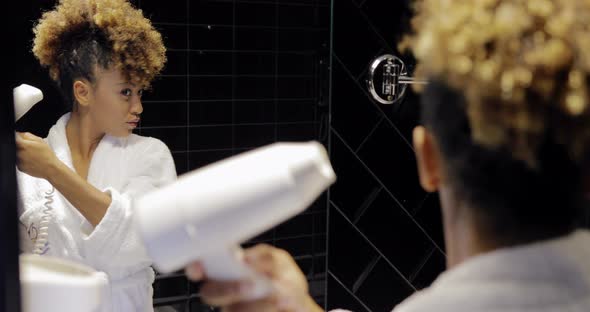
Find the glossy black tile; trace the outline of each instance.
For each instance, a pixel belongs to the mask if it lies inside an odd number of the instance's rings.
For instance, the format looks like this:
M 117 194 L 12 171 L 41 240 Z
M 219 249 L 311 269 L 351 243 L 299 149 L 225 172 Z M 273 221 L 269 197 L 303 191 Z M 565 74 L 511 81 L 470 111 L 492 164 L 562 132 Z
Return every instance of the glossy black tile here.
M 399 303 L 412 294 L 414 290 L 409 283 L 401 276 L 384 260 L 380 259 L 359 288 L 356 293 L 359 298 L 373 311 L 390 311 Z
M 235 147 L 240 148 L 252 148 L 261 146 L 269 144 L 275 142 L 275 125 L 237 125 L 234 127 Z
M 188 49 L 188 40 L 187 36 L 188 26 L 181 24 L 162 24 L 154 23 L 154 27 L 161 33 L 164 43 L 164 44 L 168 50 L 173 49 Z
M 445 270 L 446 266 L 446 257 L 438 250 L 433 252 L 429 259 L 425 262 L 424 266 L 417 272 L 416 271 L 416 276 L 412 282 L 413 285 L 418 289 L 422 289 L 431 285 L 434 280 Z
M 210 164 L 227 158 L 232 156 L 233 154 L 231 150 L 222 150 L 220 151 L 206 151 L 192 152 L 188 153 L 189 160 L 188 165 L 188 170 L 194 170 Z
M 142 99 L 144 102 L 149 101 L 172 101 L 187 100 L 187 77 L 157 77 L 152 84 L 152 89 L 145 92 Z
M 303 256 L 310 256 L 312 251 L 313 243 L 313 237 L 298 237 L 300 238 L 281 239 L 277 239 L 274 245 L 278 248 L 284 249 L 290 253 L 295 258 Z
M 181 175 L 187 172 L 188 172 L 188 153 L 183 151 L 184 152 L 173 152 L 172 154 L 175 164 L 177 175 Z
M 258 77 L 238 76 L 235 80 L 235 97 L 242 99 L 273 99 L 276 93 L 275 82 L 275 77 Z
M 423 200 L 426 194 L 419 184 L 416 165 L 415 156 L 410 144 L 400 135 L 392 125 L 387 122 L 381 122 L 375 130 L 362 146 L 358 152 L 359 156 L 370 169 L 382 182 L 386 187 L 409 212 L 415 209 Z
M 351 311 L 360 312 L 371 312 L 371 310 L 363 304 L 364 303 L 354 295 L 333 276 L 329 275 L 327 279 L 328 296 L 326 304 L 327 310 L 340 309 L 346 309 Z
M 188 74 L 188 53 L 184 51 L 166 51 L 167 60 L 167 64 L 166 62 L 163 72 L 162 70 L 162 75 L 166 76 L 167 75 L 184 75 Z
M 239 124 L 246 123 L 271 123 L 276 121 L 275 105 L 274 101 L 262 100 L 258 100 L 254 101 L 243 101 L 235 103 L 235 117 L 234 122 Z
M 234 1 L 230 0 L 226 1 L 204 0 L 189 0 L 189 12 L 188 19 L 191 24 L 200 24 L 223 25 L 232 25 L 234 20 Z
M 363 167 L 359 159 L 345 146 L 344 142 L 334 135 L 332 135 L 331 156 L 332 165 L 337 176 L 337 180 L 331 188 L 331 201 L 335 203 L 349 219 L 353 220 L 363 205 L 371 195 L 380 189 L 381 187 L 375 180 L 371 174 Z
M 281 75 L 311 75 L 315 73 L 316 68 L 318 61 L 318 57 L 314 55 L 310 54 L 281 53 L 280 53 L 277 56 L 278 65 L 277 66 L 278 73 Z
M 240 27 L 236 27 L 235 32 L 235 50 L 257 50 L 270 51 L 274 50 L 276 40 L 277 30 L 270 28 L 260 28 Z
M 278 122 L 312 122 L 317 120 L 318 114 L 318 109 L 316 103 L 312 100 L 279 101 L 277 103 Z
M 172 0 L 166 1 L 166 5 L 162 5 L 161 1 L 155 0 L 138 0 L 139 4 L 139 8 L 143 10 L 146 17 L 150 19 L 154 23 L 159 23 L 163 22 L 168 23 L 187 23 L 187 7 L 191 0 Z
M 373 259 L 379 255 L 375 249 L 371 246 L 362 234 L 350 223 L 346 220 L 344 216 L 333 207 L 330 207 L 330 225 L 328 234 L 330 238 L 328 246 L 328 270 L 338 278 L 348 289 L 352 289 L 354 284 L 365 268 Z
M 303 142 L 318 139 L 318 125 L 314 123 L 303 123 L 299 124 L 279 124 L 277 128 L 277 141 L 287 141 L 296 142 L 294 141 Z
M 413 14 L 411 9 L 408 5 L 406 1 L 389 1 L 367 0 L 362 2 L 361 10 L 367 18 L 368 22 L 374 26 L 377 33 L 378 33 L 389 43 L 391 47 L 395 48 L 396 43 L 400 41 L 404 35 L 410 33 L 410 20 Z
M 334 38 L 333 47 L 333 53 L 340 58 L 355 77 L 358 77 L 361 73 L 369 64 L 371 60 L 384 50 L 385 44 L 382 40 L 367 23 L 358 9 L 351 0 L 334 1 L 333 34 Z
M 320 14 L 319 7 L 300 6 L 294 5 L 280 5 L 278 8 L 278 27 L 290 27 L 313 28 L 319 26 L 319 12 Z M 323 18 L 330 18 L 327 16 Z
M 277 96 L 280 98 L 298 99 L 305 98 L 312 98 L 317 95 L 315 82 L 312 76 L 303 76 L 301 77 L 279 77 L 277 82 L 278 86 L 278 92 Z
M 284 222 L 276 227 L 276 237 L 280 238 L 303 235 L 313 235 L 313 222 L 314 214 L 307 214 L 303 213 L 296 216 L 291 219 Z
M 201 101 L 206 100 L 228 100 L 232 99 L 232 91 L 233 83 L 231 77 L 189 77 L 190 89 L 189 100 L 197 100 Z
M 312 272 L 313 262 L 313 258 L 311 257 L 304 257 L 306 258 L 301 258 L 295 259 L 296 264 L 298 265 L 304 275 L 307 277 L 311 276 Z
M 190 50 L 232 50 L 234 45 L 233 41 L 234 37 L 233 38 L 234 33 L 231 26 L 201 25 L 193 25 L 188 28 L 188 36 L 185 34 L 188 38 Z
M 286 28 L 280 30 L 278 34 L 278 50 L 283 51 L 296 51 L 305 52 L 309 54 L 313 54 L 319 52 L 319 50 L 329 43 L 329 39 L 324 35 L 325 32 L 321 30 L 295 29 Z
M 443 251 L 445 248 L 445 243 L 443 233 L 443 229 L 442 214 L 440 206 L 439 198 L 437 193 L 433 193 L 428 195 L 418 210 L 414 215 L 415 220 L 421 225 L 428 234 Z
M 383 114 L 371 102 L 361 88 L 346 72 L 342 64 L 335 60 L 333 64 L 332 81 L 332 126 L 351 148 L 356 151 L 361 144 L 376 126 L 377 122 L 383 118 Z
M 188 105 L 187 102 L 180 101 L 178 102 L 147 102 L 143 103 L 143 112 L 141 115 L 141 127 L 150 127 L 173 126 L 185 126 L 187 123 L 187 109 Z
M 356 225 L 367 237 L 400 272 L 405 276 L 409 278 L 429 254 L 434 246 L 432 242 L 411 216 L 407 214 L 387 192 L 380 192 L 375 199 L 363 214 L 356 220 Z
M 314 245 L 312 251 L 315 254 L 326 254 L 327 252 L 327 237 L 324 233 L 320 233 L 316 231 L 313 235 L 313 243 Z
M 313 224 L 314 232 L 317 233 L 326 233 L 327 229 L 327 210 L 325 209 L 318 211 L 312 209 L 307 211 L 313 212 L 313 220 L 314 226 Z M 326 205 L 325 201 L 320 198 L 320 202 L 317 202 L 320 204 L 325 206 Z
M 277 5 L 274 3 L 262 3 L 250 2 L 252 3 L 236 2 L 235 19 L 235 24 L 238 26 L 262 26 L 273 27 L 275 26 L 277 17 L 276 10 Z
M 201 50 L 189 52 L 189 69 L 191 75 L 232 75 L 233 71 L 233 54 L 231 51 L 225 52 L 221 52 Z
M 168 297 L 181 295 L 187 292 L 188 288 L 188 282 L 185 276 L 180 276 L 178 277 L 160 279 L 156 280 L 153 286 L 154 290 L 154 297 Z
M 189 103 L 189 114 L 190 120 L 189 122 L 191 126 L 203 125 L 226 124 L 231 124 L 233 121 L 232 113 L 233 115 L 232 101 L 194 101 Z
M 275 67 L 275 63 L 276 54 L 273 52 L 260 53 L 260 52 L 251 53 L 245 52 L 236 52 L 235 55 L 236 75 L 274 75 L 276 70 Z
M 199 127 L 193 127 L 189 128 L 189 147 L 190 151 L 216 149 L 232 149 L 232 126 L 201 126 Z

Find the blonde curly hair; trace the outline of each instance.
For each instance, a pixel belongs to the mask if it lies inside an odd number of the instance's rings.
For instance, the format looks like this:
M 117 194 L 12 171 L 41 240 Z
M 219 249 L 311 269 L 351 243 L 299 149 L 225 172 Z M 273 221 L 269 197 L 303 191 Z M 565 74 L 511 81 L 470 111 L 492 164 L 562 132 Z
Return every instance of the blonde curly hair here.
M 400 45 L 400 49 L 410 48 L 418 61 L 415 75 L 422 78 L 438 78 L 453 88 L 461 91 L 466 100 L 466 112 L 469 120 L 473 141 L 489 148 L 507 148 L 516 159 L 524 160 L 531 168 L 537 167 L 539 147 L 548 134 L 557 143 L 565 145 L 572 159 L 579 160 L 586 156 L 590 137 L 589 81 L 590 65 L 590 0 L 514 0 L 510 1 L 492 0 L 419 0 L 416 4 L 416 14 L 411 23 L 415 33 L 405 38 Z
M 44 13 L 34 28 L 35 37 L 32 51 L 42 66 L 48 67 L 51 78 L 59 84 L 67 94 L 73 79 L 86 78 L 93 81 L 95 66 L 118 69 L 129 82 L 142 86 L 148 87 L 154 78 L 162 69 L 166 61 L 165 49 L 161 35 L 143 15 L 141 10 L 134 8 L 127 0 L 60 0 L 54 9 Z

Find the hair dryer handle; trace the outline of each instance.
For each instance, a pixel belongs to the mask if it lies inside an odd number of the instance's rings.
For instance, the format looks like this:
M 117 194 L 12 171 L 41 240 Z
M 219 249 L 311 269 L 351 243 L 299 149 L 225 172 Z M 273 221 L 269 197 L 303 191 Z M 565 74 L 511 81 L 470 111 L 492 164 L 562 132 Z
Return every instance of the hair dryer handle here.
M 223 249 L 217 252 L 208 254 L 200 260 L 206 275 L 208 279 L 226 281 L 246 280 L 254 282 L 253 291 L 249 300 L 253 300 L 260 299 L 269 295 L 273 290 L 273 285 L 271 281 L 260 273 L 256 272 L 245 263 L 243 257 L 243 250 L 237 245 L 232 248 Z

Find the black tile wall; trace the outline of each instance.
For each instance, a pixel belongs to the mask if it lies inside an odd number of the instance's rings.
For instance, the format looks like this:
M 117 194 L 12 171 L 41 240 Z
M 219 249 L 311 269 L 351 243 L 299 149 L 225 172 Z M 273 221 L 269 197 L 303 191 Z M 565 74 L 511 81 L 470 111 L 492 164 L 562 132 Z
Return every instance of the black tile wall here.
M 386 259 L 379 257 L 367 273 L 365 280 L 360 282 L 356 292 L 358 298 L 364 302 L 373 311 L 389 311 L 394 306 L 402 301 L 415 291 L 414 287 L 405 279 L 400 276 L 393 266 L 384 260 Z
M 330 0 L 325 0 L 136 0 L 129 0 L 140 8 L 162 34 L 167 50 L 168 63 L 143 97 L 144 113 L 137 134 L 155 137 L 165 142 L 171 150 L 178 173 L 182 174 L 255 147 L 278 141 L 302 141 L 317 140 L 328 146 L 328 95 L 330 32 Z M 328 197 L 325 193 L 304 214 L 261 235 L 245 245 L 262 242 L 274 244 L 292 252 L 309 279 L 312 295 L 321 304 L 325 303 L 327 247 L 327 213 Z M 23 82 L 40 87 L 46 99 L 20 121 L 18 130 L 30 131 L 42 137 L 46 136 L 49 128 L 68 107 L 58 105 L 61 100 L 46 71 L 39 66 L 30 51 L 30 47 L 22 47 L 27 61 L 22 63 Z M 170 275 L 158 275 L 154 288 L 154 304 L 163 311 L 210 311 L 198 298 L 198 285 L 188 282 L 181 271 Z M 30 27 L 26 32 L 28 43 L 32 40 L 33 21 L 55 5 L 55 0 L 42 0 L 31 6 L 31 11 L 26 17 Z
M 328 256 L 327 307 L 352 309 L 356 311 L 388 311 L 417 290 L 428 286 L 445 267 L 444 241 L 437 194 L 426 194 L 419 186 L 415 158 L 411 143 L 411 132 L 418 122 L 419 110 L 417 96 L 409 91 L 401 103 L 390 105 L 376 104 L 369 95 L 364 81 L 368 65 L 377 56 L 388 53 L 400 55 L 409 66 L 415 61 L 409 56 L 400 54 L 395 48 L 402 34 L 407 31 L 411 15 L 410 1 L 342 0 L 333 2 L 333 19 L 330 156 L 339 179 L 330 191 L 328 219 Z
M 337 300 L 328 300 L 327 305 L 327 309 L 330 310 L 345 307 L 351 311 L 358 312 L 369 312 L 372 310 L 364 304 L 355 294 L 351 292 L 349 288 L 343 285 L 334 275 L 329 273 L 327 281 L 327 287 L 330 293 L 329 296 L 330 299 L 335 298 L 340 298 Z
M 368 241 L 367 237 L 354 226 L 341 212 L 336 205 L 331 205 L 331 209 L 328 234 L 329 236 L 328 267 L 330 274 L 333 274 L 343 285 L 352 291 L 353 286 L 366 268 L 372 261 L 380 256 L 379 251 Z M 331 303 L 337 301 L 329 291 L 327 300 Z

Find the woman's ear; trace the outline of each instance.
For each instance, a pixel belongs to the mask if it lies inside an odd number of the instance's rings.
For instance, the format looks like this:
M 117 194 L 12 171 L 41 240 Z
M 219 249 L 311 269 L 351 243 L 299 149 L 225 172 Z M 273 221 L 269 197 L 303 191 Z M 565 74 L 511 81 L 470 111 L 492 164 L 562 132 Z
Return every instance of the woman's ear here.
M 428 192 L 435 192 L 439 190 L 442 175 L 440 154 L 434 138 L 424 126 L 417 126 L 413 131 L 413 143 L 416 155 L 418 171 L 421 186 Z
M 73 85 L 73 92 L 74 98 L 79 106 L 83 107 L 87 107 L 91 104 L 92 92 L 92 88 L 91 84 L 87 81 L 83 80 L 76 80 Z

